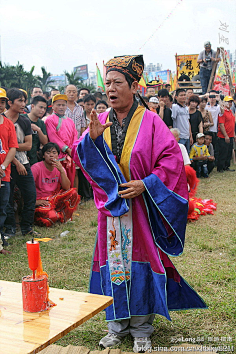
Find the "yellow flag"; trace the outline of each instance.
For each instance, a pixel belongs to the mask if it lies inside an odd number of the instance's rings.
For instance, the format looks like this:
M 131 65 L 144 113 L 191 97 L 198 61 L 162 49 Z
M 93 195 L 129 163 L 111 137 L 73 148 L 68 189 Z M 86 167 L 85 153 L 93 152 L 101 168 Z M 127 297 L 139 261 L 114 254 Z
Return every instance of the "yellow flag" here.
M 143 76 L 142 76 L 139 82 L 139 85 L 146 88 L 146 84 L 144 79 Z

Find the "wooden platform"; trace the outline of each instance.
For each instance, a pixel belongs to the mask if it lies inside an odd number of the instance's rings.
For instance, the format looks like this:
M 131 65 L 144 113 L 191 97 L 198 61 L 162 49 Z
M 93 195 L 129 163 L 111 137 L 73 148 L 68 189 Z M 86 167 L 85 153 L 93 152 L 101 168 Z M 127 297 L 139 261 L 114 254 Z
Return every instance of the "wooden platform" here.
M 0 280 L 1 293 L 0 300 L 0 354 L 34 354 L 39 352 L 94 316 L 108 306 L 112 304 L 113 300 L 112 297 L 98 295 L 60 289 L 50 288 L 49 298 L 57 305 L 41 312 L 35 313 L 24 312 L 22 302 L 22 287 L 21 283 L 8 282 Z M 56 349 L 52 346 L 50 350 L 55 350 L 50 353 L 59 353 L 65 348 L 56 346 Z M 82 353 L 86 354 L 90 351 L 86 350 Z M 73 348 L 69 351 L 73 354 Z
M 101 351 L 99 350 L 91 351 L 87 348 L 83 346 L 74 346 L 70 345 L 66 347 L 64 347 L 56 345 L 50 345 L 50 346 L 40 352 L 40 354 L 135 354 L 132 352 L 123 352 L 119 349 L 106 349 Z M 188 347 L 196 348 L 200 346 L 197 345 L 184 343 L 180 345 L 182 346 L 175 346 L 176 350 L 174 351 L 160 351 L 154 351 L 151 353 L 155 354 L 162 353 L 168 354 L 179 353 L 190 353 L 190 351 L 187 351 L 187 346 Z M 197 353 L 206 354 L 212 353 L 214 352 L 204 351 L 194 351 Z M 184 352 L 183 348 L 186 349 Z M 191 352 L 194 353 L 193 349 Z M 179 350 L 176 349 L 179 348 Z

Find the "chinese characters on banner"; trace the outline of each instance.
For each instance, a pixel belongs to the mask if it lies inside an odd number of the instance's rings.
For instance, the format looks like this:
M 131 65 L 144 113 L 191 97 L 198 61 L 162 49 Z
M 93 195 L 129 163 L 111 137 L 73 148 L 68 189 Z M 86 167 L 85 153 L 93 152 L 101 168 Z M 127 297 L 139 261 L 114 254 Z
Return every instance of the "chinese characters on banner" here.
M 192 55 L 176 55 L 176 62 L 177 74 L 177 78 L 178 78 L 183 74 L 184 74 L 190 77 L 191 81 L 194 76 L 199 74 L 200 69 L 199 67 L 199 63 L 197 63 L 198 54 L 194 54 Z
M 224 23 L 220 21 L 220 25 L 219 30 L 222 32 L 217 34 L 219 35 L 219 44 L 223 43 L 227 43 L 225 44 L 229 45 L 229 38 L 224 36 L 226 36 L 227 35 L 228 37 L 227 33 L 229 33 L 228 27 L 230 26 L 226 24 L 226 22 Z M 221 33 L 223 32 L 225 32 L 225 33 Z

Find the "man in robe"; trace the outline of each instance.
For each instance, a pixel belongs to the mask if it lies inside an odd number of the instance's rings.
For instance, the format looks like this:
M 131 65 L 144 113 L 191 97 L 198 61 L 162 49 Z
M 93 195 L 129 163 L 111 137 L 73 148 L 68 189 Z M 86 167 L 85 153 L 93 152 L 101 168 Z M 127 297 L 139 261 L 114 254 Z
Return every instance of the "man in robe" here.
M 97 117 L 95 110 L 91 114 L 89 127 L 72 149 L 72 156 L 93 187 L 94 200 L 98 210 L 98 229 L 90 280 L 90 293 L 113 296 L 113 304 L 106 309 L 106 316 L 109 332 L 99 343 L 101 347 L 110 347 L 119 343 L 129 332 L 134 338 L 134 352 L 145 351 L 152 346 L 150 337 L 154 329 L 152 325 L 155 314 L 163 315 L 170 320 L 169 310 L 175 310 L 207 307 L 203 301 L 178 273 L 168 256 L 178 256 L 183 252 L 188 206 L 188 191 L 181 152 L 174 137 L 158 115 L 138 105 L 135 96 L 144 67 L 143 56 L 131 56 L 117 57 L 108 61 L 105 86 L 111 108 L 110 112 L 104 112 Z
M 61 94 L 57 94 L 52 98 L 52 102 L 53 114 L 47 117 L 45 121 L 47 132 L 48 137 L 49 141 L 57 144 L 60 149 L 59 160 L 65 169 L 71 184 L 72 188 L 74 184 L 75 174 L 75 166 L 71 157 L 71 151 L 73 143 L 78 139 L 78 133 L 74 123 L 71 118 L 66 117 L 65 113 L 67 108 L 67 102 L 68 98 L 67 95 Z

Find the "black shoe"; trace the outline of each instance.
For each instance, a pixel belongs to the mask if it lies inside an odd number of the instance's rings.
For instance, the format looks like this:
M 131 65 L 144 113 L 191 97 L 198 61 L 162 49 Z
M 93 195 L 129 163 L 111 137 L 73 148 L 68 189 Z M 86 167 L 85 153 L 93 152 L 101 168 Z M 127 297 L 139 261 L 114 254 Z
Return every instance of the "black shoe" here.
M 235 172 L 235 169 L 226 168 L 225 171 L 234 172 Z

